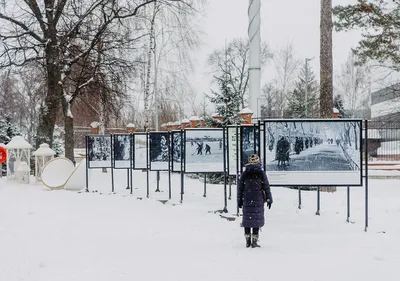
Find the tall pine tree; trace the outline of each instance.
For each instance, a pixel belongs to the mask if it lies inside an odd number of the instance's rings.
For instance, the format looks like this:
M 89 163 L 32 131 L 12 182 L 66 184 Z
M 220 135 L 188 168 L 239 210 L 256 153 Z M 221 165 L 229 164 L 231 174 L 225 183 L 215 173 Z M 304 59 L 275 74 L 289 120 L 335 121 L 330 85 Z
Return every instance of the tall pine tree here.
M 14 125 L 10 116 L 0 116 L 0 143 L 8 144 L 14 136 L 20 135 L 20 133 L 16 126 Z
M 319 107 L 317 93 L 318 95 L 318 87 L 314 72 L 313 72 L 308 64 L 304 65 L 299 74 L 295 83 L 295 88 L 289 97 L 289 103 L 287 109 L 287 113 L 290 117 L 295 118 L 305 118 L 318 117 Z
M 219 91 L 212 90 L 212 94 L 210 97 L 209 95 L 210 101 L 216 105 L 216 112 L 222 117 L 222 121 L 220 125 L 224 126 L 227 125 L 234 124 L 238 118 L 238 114 L 241 103 L 241 98 L 239 94 L 235 93 L 228 81 L 225 77 L 219 78 L 221 77 L 215 77 L 218 83 L 219 87 Z
M 342 96 L 340 94 L 336 94 L 338 95 L 334 96 L 333 102 L 334 108 L 338 109 L 339 113 L 339 118 L 343 118 L 348 117 L 345 112 L 343 102 L 344 104 Z
M 64 142 L 61 136 L 62 130 L 56 125 L 54 129 L 53 136 L 53 143 L 52 148 L 56 154 L 55 156 L 58 157 L 62 155 L 64 155 L 65 149 Z

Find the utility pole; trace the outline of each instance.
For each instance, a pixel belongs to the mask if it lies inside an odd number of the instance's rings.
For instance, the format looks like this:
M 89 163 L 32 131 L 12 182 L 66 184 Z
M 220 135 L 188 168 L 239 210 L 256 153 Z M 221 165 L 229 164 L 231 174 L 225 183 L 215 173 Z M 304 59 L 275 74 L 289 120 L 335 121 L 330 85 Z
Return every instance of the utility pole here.
M 308 118 L 308 62 L 314 59 L 315 58 L 305 58 L 305 117 Z
M 305 58 L 305 117 L 308 118 L 308 60 L 309 59 Z
M 159 107 L 157 89 L 157 84 L 158 66 L 156 52 L 156 45 L 155 30 L 155 26 L 153 30 L 154 34 L 154 49 L 153 47 L 154 55 L 154 92 L 155 110 L 155 130 L 158 131 L 159 131 Z M 156 1 L 155 0 L 154 5 L 156 5 Z

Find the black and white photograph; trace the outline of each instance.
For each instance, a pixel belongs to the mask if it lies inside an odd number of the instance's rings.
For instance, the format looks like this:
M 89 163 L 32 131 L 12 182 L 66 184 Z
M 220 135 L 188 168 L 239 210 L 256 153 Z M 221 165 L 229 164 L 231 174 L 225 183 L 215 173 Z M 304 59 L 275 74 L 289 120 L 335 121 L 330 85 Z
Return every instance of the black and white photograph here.
M 271 178 L 272 184 L 303 185 L 361 185 L 361 121 L 357 120 L 333 120 L 329 121 L 315 120 L 297 121 L 271 121 L 265 122 L 266 154 L 266 169 Z
M 253 154 L 257 154 L 259 155 L 261 160 L 262 156 L 260 153 L 259 141 L 260 137 L 259 128 L 258 126 L 251 125 L 249 126 L 241 126 L 241 152 L 242 166 L 246 165 L 248 160 L 249 156 Z
M 114 136 L 113 144 L 114 148 L 114 168 L 119 169 L 127 169 L 131 168 L 131 135 L 127 134 L 118 134 Z
M 240 158 L 240 127 L 233 126 L 229 126 L 227 129 L 227 135 L 228 157 L 228 169 L 229 175 L 236 175 L 237 173 L 237 158 L 239 153 L 239 158 Z M 240 163 L 240 159 L 239 159 L 239 163 Z
M 190 129 L 185 131 L 185 173 L 218 172 L 223 172 L 224 168 L 223 162 L 224 158 L 223 151 L 223 129 Z
M 181 170 L 181 160 L 182 162 L 181 148 L 183 133 L 179 131 L 172 131 L 171 133 L 172 147 L 172 171 L 175 172 L 180 172 Z
M 88 149 L 87 147 L 88 155 L 88 168 L 112 168 L 112 158 L 111 136 L 101 135 L 93 135 L 88 137 Z
M 149 132 L 150 156 L 150 170 L 159 171 L 168 171 L 169 167 L 169 157 L 170 149 L 169 132 Z
M 133 166 L 134 169 L 147 169 L 147 134 L 145 133 L 134 133 L 133 136 Z

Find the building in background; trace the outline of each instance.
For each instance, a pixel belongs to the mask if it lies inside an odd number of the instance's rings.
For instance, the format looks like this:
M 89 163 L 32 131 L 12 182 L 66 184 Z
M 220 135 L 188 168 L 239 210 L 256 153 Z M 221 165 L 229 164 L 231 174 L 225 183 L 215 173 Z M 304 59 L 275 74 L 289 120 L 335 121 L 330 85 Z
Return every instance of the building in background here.
M 400 160 L 400 82 L 372 93 L 371 96 L 371 120 L 369 123 L 369 129 L 375 131 L 380 138 L 380 145 L 372 155 L 376 156 L 377 159 L 384 160 Z

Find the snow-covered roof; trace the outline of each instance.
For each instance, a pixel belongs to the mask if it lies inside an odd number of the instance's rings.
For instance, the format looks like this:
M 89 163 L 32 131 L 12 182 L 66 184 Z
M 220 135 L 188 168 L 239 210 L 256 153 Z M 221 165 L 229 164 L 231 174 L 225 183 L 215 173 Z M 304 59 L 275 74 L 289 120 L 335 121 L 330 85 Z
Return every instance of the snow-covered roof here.
M 33 155 L 38 156 L 52 156 L 56 154 L 49 146 L 47 143 L 44 143 L 40 145 L 39 149 L 36 150 L 33 154 Z
M 190 120 L 186 119 L 184 119 L 180 122 L 183 123 L 190 123 Z
M 8 149 L 31 149 L 32 147 L 32 145 L 27 142 L 22 136 L 14 136 L 11 140 L 5 147 Z
M 125 127 L 130 128 L 135 128 L 135 125 L 132 123 L 130 123 Z
M 221 116 L 217 113 L 214 113 L 210 116 L 214 118 L 216 117 L 220 117 Z
M 93 128 L 98 128 L 100 124 L 99 122 L 95 121 L 93 122 L 89 125 Z
M 333 113 L 339 113 L 339 110 L 337 108 L 333 108 Z
M 250 108 L 246 107 L 247 108 L 243 108 L 239 113 L 240 114 L 253 114 L 253 112 Z
M 198 116 L 193 116 L 188 119 L 191 121 L 200 121 L 200 120 Z
M 174 124 L 175 125 L 180 125 L 180 122 L 179 121 L 175 121 Z

